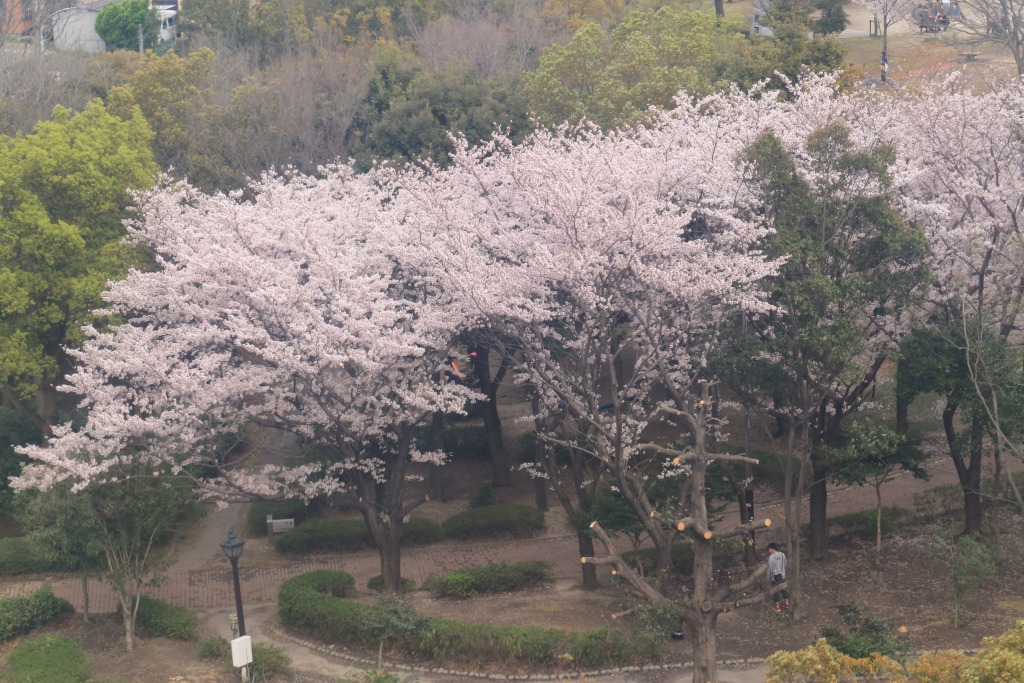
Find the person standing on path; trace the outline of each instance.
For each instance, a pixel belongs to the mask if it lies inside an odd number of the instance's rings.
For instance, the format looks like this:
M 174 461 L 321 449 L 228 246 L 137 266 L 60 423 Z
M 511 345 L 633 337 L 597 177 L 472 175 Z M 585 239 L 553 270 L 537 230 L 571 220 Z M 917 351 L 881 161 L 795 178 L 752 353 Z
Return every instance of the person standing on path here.
M 786 576 L 786 555 L 780 551 L 776 543 L 772 542 L 767 545 L 769 555 L 767 565 L 767 575 L 773 588 L 785 582 Z M 784 609 L 789 609 L 790 604 L 787 589 L 781 588 L 773 593 L 772 598 L 776 612 L 780 612 Z

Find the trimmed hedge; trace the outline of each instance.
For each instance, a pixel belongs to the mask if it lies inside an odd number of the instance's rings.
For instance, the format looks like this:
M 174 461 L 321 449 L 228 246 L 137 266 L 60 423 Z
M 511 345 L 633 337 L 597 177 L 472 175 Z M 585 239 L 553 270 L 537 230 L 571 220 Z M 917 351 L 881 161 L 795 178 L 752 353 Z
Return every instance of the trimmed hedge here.
M 512 504 L 502 504 L 479 508 L 472 508 L 456 514 L 446 520 L 442 526 L 447 537 L 461 540 L 499 536 L 524 537 L 535 535 L 544 529 L 544 512 L 528 505 Z
M 434 544 L 443 541 L 445 536 L 444 531 L 441 525 L 434 521 L 422 518 L 413 517 L 406 521 L 403 526 L 402 547 Z
M 312 504 L 307 504 L 299 499 L 298 501 L 258 501 L 251 504 L 246 517 L 246 526 L 250 537 L 267 536 L 267 529 L 266 518 L 268 514 L 277 519 L 294 519 L 297 526 L 310 518 L 315 511 Z
M 344 552 L 361 550 L 372 546 L 372 539 L 363 520 L 313 519 L 299 524 L 292 530 L 273 539 L 273 545 L 278 552 L 303 554 L 317 552 Z
M 53 571 L 66 571 L 72 568 L 72 564 L 57 562 L 43 549 L 26 537 L 0 538 L 0 575 L 15 575 Z
M 383 583 L 381 575 L 377 575 L 367 580 L 367 589 L 373 591 L 378 592 L 382 592 Z M 401 592 L 406 593 L 413 592 L 416 588 L 415 583 L 412 579 L 404 578 L 401 579 Z
M 13 683 L 81 683 L 89 679 L 89 668 L 86 654 L 76 642 L 64 636 L 49 635 L 41 638 L 23 641 L 13 649 L 8 659 L 9 669 L 4 680 Z
M 649 663 L 658 657 L 663 640 L 651 633 L 647 638 L 642 633 L 622 631 L 608 627 L 580 633 L 538 628 L 504 627 L 430 617 L 423 619 L 423 627 L 407 632 L 395 633 L 387 642 L 388 646 L 407 655 L 434 661 L 475 665 L 482 661 L 495 664 L 552 668 L 571 660 L 573 667 L 588 669 L 641 662 Z M 337 581 L 352 581 L 346 573 L 321 571 L 296 577 L 285 582 L 278 592 L 279 618 L 283 624 L 330 643 L 376 647 L 380 642 L 374 636 L 372 625 L 391 622 L 391 611 L 386 607 L 330 597 L 330 592 L 318 589 L 325 584 L 324 575 L 338 575 Z
M 466 598 L 482 593 L 495 593 L 508 592 L 538 585 L 552 580 L 551 566 L 543 562 L 523 562 L 515 564 L 495 563 L 482 566 L 470 567 L 429 580 L 426 588 L 438 596 L 445 597 Z
M 16 597 L 0 599 L 0 643 L 31 631 L 53 620 L 62 613 L 70 613 L 74 611 L 71 603 L 55 596 L 47 586 L 26 597 Z
M 273 539 L 273 545 L 278 552 L 301 554 L 319 552 L 347 552 L 356 551 L 376 546 L 363 519 L 344 520 L 332 519 L 312 519 L 299 524 L 292 530 Z M 436 522 L 420 518 L 411 518 L 403 525 L 402 547 L 431 544 L 444 540 L 444 529 Z
M 157 636 L 181 640 L 190 640 L 194 638 L 199 626 L 199 619 L 195 614 L 185 608 L 156 599 L 141 595 L 137 615 L 137 623 L 148 629 Z

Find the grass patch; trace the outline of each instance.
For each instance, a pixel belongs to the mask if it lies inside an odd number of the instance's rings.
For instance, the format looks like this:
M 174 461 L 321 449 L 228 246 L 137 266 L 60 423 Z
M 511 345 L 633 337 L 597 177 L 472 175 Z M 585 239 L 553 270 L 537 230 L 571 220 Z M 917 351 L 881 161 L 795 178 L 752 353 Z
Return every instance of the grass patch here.
M 49 635 L 41 638 L 24 641 L 13 649 L 8 660 L 9 669 L 4 680 L 13 683 L 81 683 L 89 679 L 89 668 L 86 654 L 76 642 L 64 636 Z

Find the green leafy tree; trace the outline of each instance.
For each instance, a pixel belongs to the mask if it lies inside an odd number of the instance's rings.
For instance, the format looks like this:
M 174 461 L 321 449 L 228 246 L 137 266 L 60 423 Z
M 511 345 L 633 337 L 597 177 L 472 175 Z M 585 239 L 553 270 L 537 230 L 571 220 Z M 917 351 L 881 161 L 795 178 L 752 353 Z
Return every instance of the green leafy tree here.
M 70 483 L 64 482 L 59 485 L 36 495 L 29 494 L 30 498 L 20 515 L 21 522 L 41 547 L 45 548 L 58 565 L 74 567 L 79 571 L 82 584 L 83 600 L 82 619 L 87 623 L 89 619 L 89 600 L 88 581 L 90 573 L 96 570 L 101 552 L 97 538 L 99 531 L 96 520 L 89 505 L 88 496 L 72 494 Z
M 743 40 L 737 25 L 718 22 L 712 13 L 664 7 L 656 11 L 632 11 L 614 30 L 608 31 L 593 23 L 582 26 L 566 45 L 554 45 L 544 50 L 537 68 L 523 75 L 523 85 L 532 109 L 543 123 L 550 125 L 587 119 L 604 128 L 645 120 L 651 106 L 670 108 L 676 95 L 682 90 L 694 95 L 706 94 L 711 90 L 722 55 L 735 49 Z
M 108 50 L 124 50 L 139 49 L 139 34 L 141 29 L 144 48 L 153 48 L 156 44 L 159 32 L 159 19 L 155 8 L 150 7 L 149 0 L 126 0 L 122 3 L 106 5 L 96 17 L 95 30 L 105 43 Z
M 963 626 L 968 615 L 965 602 L 968 594 L 988 585 L 996 573 L 997 568 L 991 549 L 977 534 L 955 535 L 938 531 L 929 540 L 928 552 L 936 559 L 940 561 L 946 570 L 952 589 L 950 594 L 954 628 Z
M 869 485 L 875 490 L 876 510 L 876 567 L 881 561 L 882 525 L 882 506 L 881 487 L 895 477 L 900 471 L 908 472 L 917 478 L 926 478 L 927 474 L 922 466 L 928 455 L 917 447 L 906 435 L 882 425 L 863 420 L 855 422 L 839 436 L 839 447 L 824 450 L 835 480 L 846 484 Z
M 771 315 L 749 316 L 732 331 L 729 355 L 715 361 L 734 391 L 778 421 L 791 457 L 802 452 L 795 475 L 787 472 L 787 529 L 790 536 L 791 588 L 799 595 L 800 504 L 806 488 L 810 489 L 811 553 L 816 558 L 825 550 L 827 482 L 831 475 L 825 447 L 837 447 L 843 420 L 867 400 L 879 369 L 892 352 L 892 320 L 915 301 L 919 288 L 927 279 L 927 242 L 917 227 L 906 224 L 892 205 L 888 170 L 894 151 L 886 146 L 856 147 L 846 127 L 835 123 L 811 133 L 798 160 L 772 135 L 762 137 L 748 151 L 751 187 L 763 200 L 761 210 L 776 228 L 766 247 L 770 257 L 783 260 L 777 275 L 765 281 L 769 300 L 776 308 Z
M 120 277 L 130 264 L 141 261 L 134 248 L 121 243 L 125 234 L 122 222 L 132 201 L 130 191 L 151 186 L 157 170 L 149 147 L 152 133 L 137 108 L 118 118 L 107 111 L 99 101 L 92 102 L 78 115 L 58 106 L 51 121 L 38 124 L 30 136 L 0 139 L 0 372 L 3 407 L 15 410 L 48 438 L 57 419 L 57 386 L 72 364 L 67 351 L 81 340 L 81 326 L 99 322 L 93 311 L 102 305 L 100 295 L 108 280 Z
M 404 88 L 400 84 L 406 74 L 398 74 L 399 80 L 392 81 L 388 70 L 381 70 L 374 82 L 379 89 L 371 89 L 365 112 L 379 111 L 378 117 L 366 116 L 353 151 L 358 168 L 367 169 L 377 162 L 402 164 L 417 160 L 427 160 L 445 167 L 454 151 L 451 135 L 464 135 L 472 145 L 488 139 L 496 127 L 500 126 L 514 138 L 519 138 L 531 128 L 524 99 L 501 80 L 481 81 L 465 71 L 448 71 L 438 74 L 419 71 Z

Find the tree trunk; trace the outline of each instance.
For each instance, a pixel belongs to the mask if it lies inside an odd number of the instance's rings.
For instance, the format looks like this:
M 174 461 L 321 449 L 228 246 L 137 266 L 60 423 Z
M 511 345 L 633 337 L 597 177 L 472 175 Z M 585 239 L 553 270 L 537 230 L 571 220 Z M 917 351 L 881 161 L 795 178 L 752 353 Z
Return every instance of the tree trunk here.
M 882 529 L 881 525 L 882 511 L 882 500 L 880 490 L 881 484 L 880 482 L 875 485 L 876 499 L 876 547 L 875 566 L 880 568 L 881 562 L 881 551 Z
M 810 487 L 809 505 L 811 558 L 816 560 L 821 558 L 824 554 L 827 542 L 827 469 L 821 461 L 821 458 L 812 452 L 811 459 L 813 481 Z M 800 533 L 798 528 L 795 533 Z
M 401 530 L 401 519 L 387 527 L 378 542 L 379 548 L 382 588 L 383 593 L 396 595 L 401 593 L 401 554 L 400 550 Z
M 89 604 L 88 581 L 88 571 L 85 558 L 80 558 L 81 566 L 81 576 L 83 599 L 82 618 L 85 623 L 89 623 Z
M 693 660 L 693 683 L 717 683 L 717 645 L 716 630 L 717 614 L 700 612 L 695 624 L 691 624 L 692 634 Z
M 580 557 L 595 557 L 595 548 L 593 538 L 586 530 L 578 530 L 577 533 Z M 583 586 L 584 589 L 593 590 L 599 587 L 597 576 L 597 566 L 592 563 L 581 563 Z
M 488 400 L 481 405 L 481 411 L 488 442 L 492 464 L 493 475 L 493 483 L 495 487 L 505 487 L 511 485 L 511 466 L 508 453 L 504 445 L 501 422 L 498 412 L 496 396 L 488 392 Z M 494 394 L 498 388 L 494 385 Z
M 944 429 L 953 462 L 957 472 L 964 498 L 964 517 L 965 521 L 964 534 L 970 534 L 980 532 L 982 528 L 982 513 L 980 485 L 981 479 L 982 443 L 983 427 L 980 416 L 971 419 L 970 436 L 955 433 L 954 417 L 959 405 L 948 401 L 942 416 Z M 963 450 L 968 450 L 968 458 L 965 464 Z M 970 439 L 969 443 L 963 444 L 965 437 Z
M 549 510 L 548 492 L 548 481 L 542 477 L 534 477 L 534 482 L 535 504 L 538 510 L 545 511 L 545 512 Z
M 907 434 L 909 431 L 909 406 L 911 401 L 909 397 L 902 397 L 897 387 L 896 396 L 896 428 L 902 434 Z
M 134 645 L 134 631 L 136 611 L 135 608 L 137 601 L 137 597 L 121 595 L 119 599 L 121 604 L 126 640 L 126 648 L 129 652 L 133 651 Z

